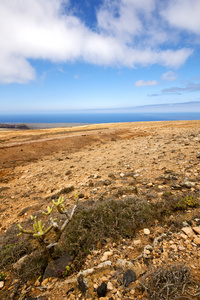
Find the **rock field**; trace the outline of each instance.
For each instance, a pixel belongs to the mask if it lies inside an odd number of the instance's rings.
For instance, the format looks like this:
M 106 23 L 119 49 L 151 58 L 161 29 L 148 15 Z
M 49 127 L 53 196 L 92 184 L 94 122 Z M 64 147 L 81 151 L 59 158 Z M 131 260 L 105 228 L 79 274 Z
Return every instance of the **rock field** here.
M 135 196 L 150 203 L 162 201 L 167 194 L 184 198 L 187 194 L 200 199 L 200 121 L 179 121 L 175 122 L 150 122 L 92 125 L 70 128 L 22 131 L 0 131 L 0 246 L 7 230 L 14 224 L 23 222 L 39 211 L 45 210 L 52 200 L 63 194 L 69 207 L 74 204 L 74 193 L 78 192 L 79 202 L 88 205 L 110 198 L 115 199 L 124 199 L 128 196 Z M 110 238 L 103 245 L 98 245 L 88 256 L 80 272 L 61 279 L 52 277 L 45 279 L 41 282 L 29 282 L 20 287 L 21 298 L 16 296 L 16 288 L 20 281 L 9 274 L 5 281 L 0 281 L 0 299 L 7 299 L 110 299 L 149 299 L 146 292 L 138 288 L 141 278 L 152 268 L 163 264 L 184 263 L 188 266 L 195 281 L 200 285 L 200 208 L 187 208 L 183 213 L 176 213 L 168 217 L 168 223 L 161 223 L 156 219 L 151 226 L 138 229 L 134 239 L 124 239 L 114 243 Z M 180 229 L 176 228 L 179 221 Z M 196 297 L 190 299 L 200 299 Z

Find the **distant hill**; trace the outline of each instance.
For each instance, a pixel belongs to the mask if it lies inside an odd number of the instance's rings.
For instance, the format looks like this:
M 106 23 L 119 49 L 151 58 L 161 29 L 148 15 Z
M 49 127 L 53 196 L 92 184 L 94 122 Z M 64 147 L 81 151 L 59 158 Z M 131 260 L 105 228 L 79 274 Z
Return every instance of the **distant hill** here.
M 0 128 L 16 129 L 26 130 L 31 129 L 30 127 L 25 124 L 20 124 L 14 125 L 16 124 L 12 125 L 14 124 L 0 124 Z

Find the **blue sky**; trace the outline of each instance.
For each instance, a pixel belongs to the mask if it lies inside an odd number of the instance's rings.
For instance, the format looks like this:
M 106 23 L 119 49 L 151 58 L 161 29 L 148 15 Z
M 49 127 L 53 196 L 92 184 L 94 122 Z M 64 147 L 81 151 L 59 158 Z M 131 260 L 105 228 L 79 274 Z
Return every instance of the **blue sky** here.
M 190 102 L 200 102 L 200 0 L 194 0 L 78 0 L 0 0 L 0 113 L 47 112 L 60 112 L 74 110 L 115 108 Z M 199 110 L 199 104 L 193 105 L 195 111 Z M 178 106 L 173 106 L 176 111 Z

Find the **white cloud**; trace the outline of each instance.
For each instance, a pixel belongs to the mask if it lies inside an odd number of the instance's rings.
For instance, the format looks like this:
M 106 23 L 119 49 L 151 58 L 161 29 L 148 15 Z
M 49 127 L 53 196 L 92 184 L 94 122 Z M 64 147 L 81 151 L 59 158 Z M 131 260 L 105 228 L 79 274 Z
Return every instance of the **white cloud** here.
M 153 64 L 159 64 L 169 67 L 178 67 L 183 64 L 192 53 L 192 49 L 183 48 L 178 50 L 173 50 L 165 46 L 166 50 L 162 50 L 162 44 L 169 40 L 169 35 L 165 29 L 158 25 L 161 20 L 155 21 L 155 15 L 154 17 L 157 0 L 105 0 L 103 5 L 97 13 L 97 19 L 98 23 L 95 31 L 86 26 L 81 20 L 70 12 L 70 3 L 73 4 L 71 0 L 5 0 L 0 0 L 0 83 L 7 83 L 15 82 L 20 83 L 25 83 L 36 78 L 36 72 L 30 62 L 30 59 L 35 60 L 39 59 L 48 60 L 55 62 L 63 62 L 80 60 L 97 65 L 133 67 L 140 65 L 145 66 Z
M 154 0 L 120 0 L 122 1 L 114 0 L 115 1 L 106 0 L 97 15 L 98 25 L 101 31 L 109 35 L 111 34 L 117 37 L 121 40 L 126 41 L 132 41 L 133 36 L 137 35 L 142 33 L 143 29 L 143 25 L 142 21 L 139 16 L 139 14 L 143 14 L 147 18 L 149 18 L 154 8 Z
M 12 55 L 7 56 L 2 54 L 0 54 L 0 80 L 3 84 L 14 83 L 12 82 L 21 83 L 27 83 L 27 82 L 35 79 L 35 71 L 34 69 L 28 62 L 24 57 Z
M 164 80 L 169 81 L 175 81 L 177 78 L 177 74 L 171 71 L 167 71 L 169 72 L 163 73 L 161 78 Z
M 189 30 L 190 31 L 196 34 L 200 34 L 200 1 L 198 0 L 169 0 L 168 3 L 167 7 L 163 10 L 162 14 L 167 21 L 173 26 L 175 26 L 181 29 Z
M 149 81 L 151 80 L 146 81 L 142 80 L 139 80 L 135 82 L 134 85 L 134 86 L 139 87 L 150 86 L 154 86 L 158 85 L 158 82 L 155 80 Z

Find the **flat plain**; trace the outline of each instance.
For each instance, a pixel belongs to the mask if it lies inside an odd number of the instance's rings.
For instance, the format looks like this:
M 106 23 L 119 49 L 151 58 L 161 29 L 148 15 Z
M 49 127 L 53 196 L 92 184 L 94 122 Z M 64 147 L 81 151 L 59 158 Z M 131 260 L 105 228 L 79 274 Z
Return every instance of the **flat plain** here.
M 80 203 L 86 203 L 103 201 L 109 198 L 118 199 L 123 199 L 135 193 L 133 186 L 137 191 L 137 197 L 144 199 L 150 203 L 161 201 L 166 193 L 170 193 L 175 197 L 183 197 L 188 194 L 199 198 L 200 184 L 200 121 L 151 122 L 125 123 L 90 125 L 66 128 L 58 128 L 12 131 L 0 131 L 0 232 L 2 239 L 7 230 L 14 224 L 23 222 L 39 211 L 45 209 L 57 195 L 61 193 L 65 188 L 69 188 L 69 193 L 64 196 L 69 206 L 74 204 L 74 191 L 78 192 Z M 133 259 L 135 255 L 140 253 L 141 249 L 159 234 L 167 231 L 163 226 L 156 225 L 150 229 L 151 235 L 144 235 L 141 227 L 135 239 L 141 241 L 140 247 L 135 245 L 133 240 L 122 241 L 114 247 L 112 243 L 100 248 L 96 259 L 92 253 L 83 268 L 90 268 L 101 261 L 102 254 L 109 250 L 113 259 L 113 265 L 119 257 Z M 188 243 L 195 255 L 192 261 L 187 251 L 190 247 L 179 243 L 181 239 L 173 237 L 169 246 L 171 251 L 178 252 L 182 261 L 185 247 L 185 260 L 189 265 L 195 277 L 200 279 L 200 254 L 199 245 L 193 246 L 192 241 Z M 71 296 L 66 296 L 67 288 L 70 289 L 71 285 L 60 291 L 58 283 L 54 290 L 49 292 L 48 299 L 78 299 L 72 291 Z M 188 210 L 184 217 L 189 225 L 198 227 L 199 212 L 198 208 L 194 210 Z M 134 299 L 128 294 L 123 298 L 121 288 L 113 288 L 108 295 L 114 299 Z M 123 251 L 118 251 L 115 258 L 113 247 L 118 250 L 123 247 Z M 107 279 L 114 285 L 111 272 Z M 97 278 L 92 284 L 98 285 Z M 174 232 L 169 226 L 168 231 Z

